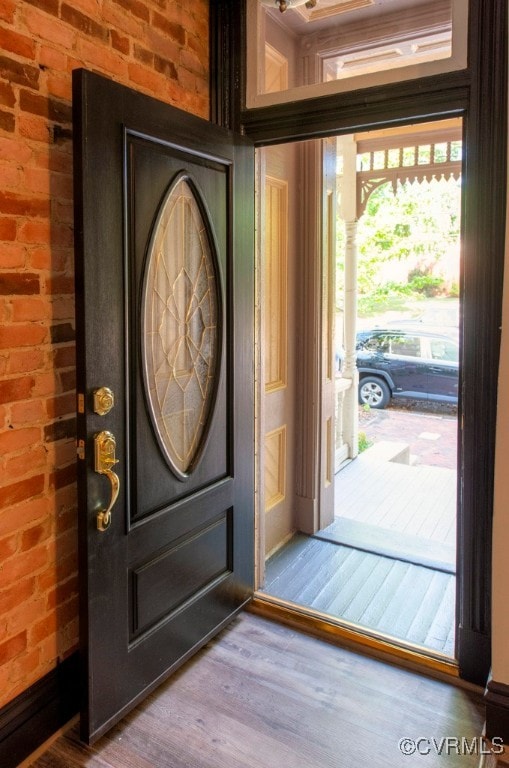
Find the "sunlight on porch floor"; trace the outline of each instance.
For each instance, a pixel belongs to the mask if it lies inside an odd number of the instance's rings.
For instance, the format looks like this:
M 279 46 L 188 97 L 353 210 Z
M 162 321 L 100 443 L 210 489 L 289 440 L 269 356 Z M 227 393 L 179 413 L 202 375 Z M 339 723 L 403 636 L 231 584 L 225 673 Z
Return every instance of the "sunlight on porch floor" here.
M 334 522 L 315 536 L 296 535 L 267 561 L 264 593 L 295 603 L 451 657 L 454 653 L 455 607 L 456 472 L 439 467 L 413 466 L 386 461 L 375 461 L 367 451 L 336 475 L 336 516 Z

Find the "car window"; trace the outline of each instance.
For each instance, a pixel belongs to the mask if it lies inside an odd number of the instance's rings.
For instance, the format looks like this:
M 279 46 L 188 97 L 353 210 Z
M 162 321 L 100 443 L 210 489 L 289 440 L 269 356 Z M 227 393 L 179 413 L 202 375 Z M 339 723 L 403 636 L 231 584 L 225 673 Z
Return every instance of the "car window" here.
M 430 345 L 431 355 L 432 359 L 437 360 L 456 362 L 458 361 L 458 347 L 451 341 L 440 339 L 430 339 Z
M 382 334 L 376 334 L 366 339 L 362 344 L 362 349 L 369 352 L 373 352 L 384 353 L 389 351 L 389 339 L 386 335 Z
M 392 354 L 405 356 L 420 357 L 420 341 L 418 337 L 408 336 L 396 336 L 391 338 L 390 351 Z

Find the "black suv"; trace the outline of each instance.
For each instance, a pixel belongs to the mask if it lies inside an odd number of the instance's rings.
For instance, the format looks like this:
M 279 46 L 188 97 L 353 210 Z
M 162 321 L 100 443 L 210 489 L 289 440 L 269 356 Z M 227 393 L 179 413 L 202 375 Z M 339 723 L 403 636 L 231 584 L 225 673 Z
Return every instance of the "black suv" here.
M 456 337 L 441 333 L 412 327 L 408 329 L 375 329 L 357 333 L 357 365 L 359 372 L 359 402 L 374 408 L 385 408 L 392 398 L 402 397 L 453 403 L 457 403 L 458 393 L 458 343 Z

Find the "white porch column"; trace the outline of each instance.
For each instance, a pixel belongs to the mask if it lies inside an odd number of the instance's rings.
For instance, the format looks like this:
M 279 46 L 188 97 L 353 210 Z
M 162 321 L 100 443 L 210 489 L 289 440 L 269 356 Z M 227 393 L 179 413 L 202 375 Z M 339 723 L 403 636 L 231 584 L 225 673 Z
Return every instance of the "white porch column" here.
M 340 215 L 344 222 L 346 239 L 345 249 L 344 294 L 344 344 L 345 358 L 343 363 L 342 378 L 349 381 L 349 386 L 344 388 L 343 411 L 342 425 L 344 442 L 350 446 L 350 458 L 355 458 L 358 454 L 358 384 L 359 378 L 356 363 L 357 305 L 357 270 L 358 266 L 357 241 L 357 144 L 353 136 L 345 136 L 338 140 L 343 159 L 343 172 L 341 182 L 341 200 Z
M 350 457 L 355 458 L 358 454 L 358 389 L 359 377 L 356 362 L 357 304 L 357 220 L 345 221 L 346 244 L 345 251 L 345 298 L 344 331 L 345 356 L 342 373 L 343 378 L 351 380 L 351 384 L 344 394 L 343 419 L 343 438 L 350 446 Z

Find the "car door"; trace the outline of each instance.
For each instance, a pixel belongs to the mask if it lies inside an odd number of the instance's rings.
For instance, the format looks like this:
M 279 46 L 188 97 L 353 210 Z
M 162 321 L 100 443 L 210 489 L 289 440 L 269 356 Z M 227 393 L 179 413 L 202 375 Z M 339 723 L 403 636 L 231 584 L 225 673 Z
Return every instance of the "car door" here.
M 394 332 L 389 335 L 389 345 L 385 357 L 388 366 L 388 370 L 394 383 L 394 396 L 401 395 L 427 398 L 428 381 L 427 367 L 421 356 L 421 340 L 419 336 L 402 332 Z
M 92 742 L 227 623 L 251 596 L 253 585 L 253 180 L 254 152 L 249 142 L 209 123 L 91 73 L 74 72 L 75 191 L 78 403 L 78 457 L 81 643 L 83 662 L 82 738 Z
M 428 375 L 428 397 L 432 400 L 443 400 L 456 402 L 458 397 L 459 363 L 459 350 L 457 342 L 452 339 L 437 337 L 428 337 L 427 342 L 427 350 L 426 354 Z

